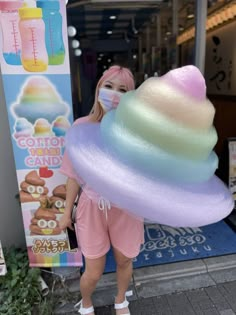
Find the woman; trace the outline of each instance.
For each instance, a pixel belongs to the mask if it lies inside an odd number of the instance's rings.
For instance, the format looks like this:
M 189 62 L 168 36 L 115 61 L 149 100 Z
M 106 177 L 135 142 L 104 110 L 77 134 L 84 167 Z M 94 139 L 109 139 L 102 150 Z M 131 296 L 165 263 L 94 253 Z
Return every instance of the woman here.
M 118 291 L 115 300 L 116 315 L 128 315 L 130 314 L 125 294 L 128 288 L 132 275 L 133 268 L 132 263 L 133 258 L 139 254 L 140 246 L 144 240 L 144 231 L 142 222 L 118 208 L 111 206 L 109 201 L 101 197 L 84 183 L 83 190 L 79 200 L 76 216 L 76 221 L 77 235 L 85 261 L 85 271 L 82 276 L 80 282 L 80 288 L 82 299 L 78 304 L 80 305 L 79 313 L 82 314 L 94 315 L 94 309 L 92 305 L 91 295 L 95 289 L 97 283 L 103 273 L 107 253 L 112 245 L 112 247 L 117 266 L 117 283 Z M 122 94 L 130 90 L 134 90 L 134 80 L 132 74 L 128 69 L 117 66 L 111 66 L 103 75 L 99 81 L 96 88 L 94 105 L 91 112 L 88 116 L 78 119 L 74 124 L 80 124 L 86 122 L 99 122 L 107 111 L 117 107 Z M 77 177 L 67 153 L 65 153 L 60 171 L 68 177 L 67 184 L 67 191 L 65 212 L 60 221 L 60 228 L 64 229 L 67 227 L 71 228 L 71 213 L 75 199 L 78 193 L 81 179 Z

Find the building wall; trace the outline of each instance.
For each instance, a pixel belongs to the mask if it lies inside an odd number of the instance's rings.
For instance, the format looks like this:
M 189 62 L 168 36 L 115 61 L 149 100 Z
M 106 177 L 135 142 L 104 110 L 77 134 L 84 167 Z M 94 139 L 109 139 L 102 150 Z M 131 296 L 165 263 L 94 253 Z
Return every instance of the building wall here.
M 22 247 L 25 246 L 25 240 L 24 233 L 22 216 L 20 207 L 18 201 L 15 197 L 18 193 L 18 189 L 15 168 L 13 155 L 9 128 L 6 108 L 4 99 L 4 95 L 2 85 L 1 74 L 0 76 L 0 188 L 0 201 L 1 199 L 0 208 L 0 238 L 3 247 L 6 246 L 14 245 L 18 247 Z

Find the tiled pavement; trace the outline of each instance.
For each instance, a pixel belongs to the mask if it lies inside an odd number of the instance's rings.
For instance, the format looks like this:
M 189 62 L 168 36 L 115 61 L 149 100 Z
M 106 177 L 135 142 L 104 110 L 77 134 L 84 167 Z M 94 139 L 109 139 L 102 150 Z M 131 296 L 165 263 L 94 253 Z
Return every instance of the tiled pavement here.
M 133 280 L 129 289 L 133 291 L 133 295 L 129 298 L 130 304 L 130 310 L 132 315 L 232 315 L 236 314 L 236 254 L 180 262 L 169 264 L 159 265 L 136 269 L 133 274 Z M 116 279 L 115 274 L 105 274 L 101 279 L 93 296 L 93 300 L 95 307 L 96 315 L 116 315 L 112 305 L 116 291 Z M 72 298 L 68 300 L 64 298 L 65 292 L 57 290 L 56 295 L 59 295 L 59 304 L 55 310 L 54 315 L 74 315 L 79 313 L 74 310 L 74 304 L 79 300 L 79 281 L 78 276 L 65 282 L 67 289 Z M 236 215 L 233 222 L 236 227 Z
M 130 310 L 132 315 L 232 315 L 236 314 L 236 281 L 233 281 L 206 288 L 186 291 L 179 293 L 147 298 L 141 298 L 130 302 Z M 112 306 L 101 307 L 96 308 L 96 315 L 111 315 L 115 314 Z
M 134 270 L 133 279 L 130 288 L 133 292 L 132 296 L 128 298 L 130 302 L 130 310 L 132 315 L 231 315 L 236 314 L 236 254 L 191 261 L 180 262 L 172 264 L 147 267 Z M 93 296 L 93 301 L 96 308 L 96 315 L 115 315 L 112 305 L 116 291 L 116 278 L 114 273 L 103 275 Z M 79 300 L 79 281 L 78 276 L 65 282 L 67 289 L 71 296 L 70 300 L 66 300 L 64 289 L 54 291 L 58 297 L 59 304 L 54 311 L 54 315 L 76 315 L 74 304 Z M 65 302 L 61 303 L 62 299 Z

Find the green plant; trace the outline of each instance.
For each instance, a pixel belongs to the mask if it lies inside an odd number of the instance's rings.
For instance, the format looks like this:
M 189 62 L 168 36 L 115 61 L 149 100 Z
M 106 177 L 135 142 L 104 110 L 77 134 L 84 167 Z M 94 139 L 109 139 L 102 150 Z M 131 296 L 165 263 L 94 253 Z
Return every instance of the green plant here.
M 55 308 L 58 303 L 58 296 L 56 296 L 52 293 L 50 292 L 48 296 L 44 298 L 43 299 L 40 303 L 35 309 L 33 314 L 36 315 L 53 315 L 54 308 Z
M 52 288 L 46 297 L 41 297 L 41 288 L 39 280 L 39 276 L 41 275 L 41 270 L 38 268 L 30 268 L 28 259 L 27 250 L 17 249 L 13 247 L 8 249 L 4 249 L 4 254 L 8 273 L 4 276 L 0 277 L 0 315 L 53 315 L 54 310 L 61 302 L 65 302 L 72 299 L 71 294 L 65 285 L 64 287 L 65 291 L 62 297 L 55 294 L 54 290 L 54 286 L 58 281 L 63 284 L 59 277 L 53 277 L 53 275 L 48 276 L 47 281 Z
M 0 278 L 0 315 L 29 315 L 33 314 L 33 311 L 36 306 L 42 303 L 42 299 L 40 291 L 40 285 L 38 280 L 40 273 L 40 269 L 36 268 L 30 268 L 28 265 L 28 260 L 27 251 L 20 249 L 10 248 L 3 252 L 6 260 L 7 270 L 7 274 Z

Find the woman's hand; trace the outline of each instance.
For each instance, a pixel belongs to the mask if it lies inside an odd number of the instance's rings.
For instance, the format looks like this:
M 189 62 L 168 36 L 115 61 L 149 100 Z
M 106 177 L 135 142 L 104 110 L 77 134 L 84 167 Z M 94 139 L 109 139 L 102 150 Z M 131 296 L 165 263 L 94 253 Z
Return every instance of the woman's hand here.
M 67 228 L 67 227 L 71 229 L 72 230 L 73 230 L 71 216 L 66 213 L 64 213 L 60 219 L 59 222 L 59 226 L 61 230 L 63 230 Z
M 73 209 L 75 200 L 79 190 L 79 186 L 75 179 L 71 178 L 68 178 L 66 186 L 66 205 L 64 214 L 62 216 L 59 221 L 59 226 L 61 230 L 63 230 L 67 228 L 67 227 L 73 230 L 71 217 L 72 209 Z

